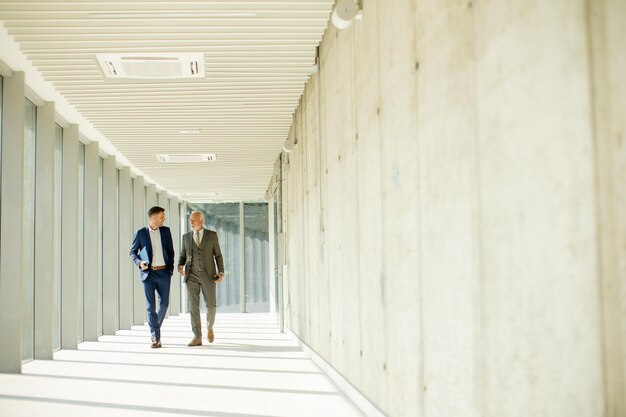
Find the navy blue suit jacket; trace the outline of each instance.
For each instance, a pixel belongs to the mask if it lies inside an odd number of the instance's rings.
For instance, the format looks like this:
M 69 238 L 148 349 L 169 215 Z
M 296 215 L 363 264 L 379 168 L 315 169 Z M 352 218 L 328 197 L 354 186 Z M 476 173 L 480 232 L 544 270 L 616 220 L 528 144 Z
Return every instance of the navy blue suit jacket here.
M 148 229 L 148 225 L 137 230 L 134 236 L 130 251 L 130 256 L 133 261 L 141 271 L 141 280 L 145 281 L 149 274 L 150 269 L 141 270 L 140 264 L 142 262 L 139 256 L 139 252 L 145 247 L 151 261 L 153 257 L 153 252 L 152 245 Z M 173 276 L 175 253 L 174 255 L 173 243 L 170 228 L 163 226 L 159 228 L 160 232 L 161 242 L 164 259 L 169 271 L 169 275 Z

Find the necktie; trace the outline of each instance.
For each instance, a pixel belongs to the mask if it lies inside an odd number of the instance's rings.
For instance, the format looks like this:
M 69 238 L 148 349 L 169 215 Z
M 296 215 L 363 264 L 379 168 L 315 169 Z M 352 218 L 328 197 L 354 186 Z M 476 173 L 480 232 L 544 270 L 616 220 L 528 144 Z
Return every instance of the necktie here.
M 195 242 L 198 247 L 200 246 L 200 244 L 199 231 L 196 231 L 195 234 Z

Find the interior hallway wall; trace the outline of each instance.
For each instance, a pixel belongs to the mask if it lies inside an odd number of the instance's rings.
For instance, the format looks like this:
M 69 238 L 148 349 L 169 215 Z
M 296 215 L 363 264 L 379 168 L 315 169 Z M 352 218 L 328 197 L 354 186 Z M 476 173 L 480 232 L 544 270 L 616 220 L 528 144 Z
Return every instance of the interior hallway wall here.
M 298 145 L 283 165 L 283 214 L 288 272 L 284 285 L 285 324 L 381 410 L 391 416 L 625 416 L 626 353 L 623 341 L 626 330 L 626 225 L 623 214 L 626 156 L 623 144 L 626 127 L 626 61 L 618 46 L 626 44 L 626 6 L 619 0 L 494 1 L 370 0 L 363 2 L 363 18 L 341 33 L 330 25 L 320 47 L 320 69 L 307 83 L 293 126 Z

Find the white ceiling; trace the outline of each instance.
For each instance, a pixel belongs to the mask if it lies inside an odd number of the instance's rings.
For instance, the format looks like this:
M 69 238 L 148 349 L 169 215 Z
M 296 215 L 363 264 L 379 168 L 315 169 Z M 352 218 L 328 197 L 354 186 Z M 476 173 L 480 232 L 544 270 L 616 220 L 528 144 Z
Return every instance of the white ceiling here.
M 248 0 L 202 1 L 96 0 L 66 1 L 0 0 L 0 20 L 26 57 L 48 82 L 132 164 L 165 189 L 192 201 L 223 200 L 221 201 L 262 200 L 273 170 L 274 163 L 288 134 L 294 112 L 315 59 L 315 51 L 327 25 L 334 0 Z M 204 53 L 206 78 L 199 80 L 172 81 L 114 80 L 105 78 L 94 54 L 105 53 L 200 52 Z M 191 153 L 216 153 L 218 162 L 207 164 L 163 164 L 156 161 L 155 153 Z M 185 193 L 220 193 L 216 196 L 186 198 Z M 180 129 L 201 129 L 200 134 L 179 134 Z

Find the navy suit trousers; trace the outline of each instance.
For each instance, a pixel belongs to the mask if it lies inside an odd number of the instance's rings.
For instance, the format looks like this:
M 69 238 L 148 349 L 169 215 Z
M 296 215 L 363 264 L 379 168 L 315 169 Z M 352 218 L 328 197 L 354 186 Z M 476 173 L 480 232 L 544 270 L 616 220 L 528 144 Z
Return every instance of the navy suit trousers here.
M 169 297 L 171 281 L 171 277 L 168 269 L 158 270 L 159 271 L 150 270 L 148 276 L 143 282 L 147 307 L 147 316 L 152 338 L 158 341 L 161 337 L 160 328 L 164 320 L 169 303 Z M 159 309 L 157 314 L 156 307 L 155 290 L 159 297 Z

